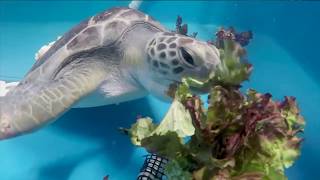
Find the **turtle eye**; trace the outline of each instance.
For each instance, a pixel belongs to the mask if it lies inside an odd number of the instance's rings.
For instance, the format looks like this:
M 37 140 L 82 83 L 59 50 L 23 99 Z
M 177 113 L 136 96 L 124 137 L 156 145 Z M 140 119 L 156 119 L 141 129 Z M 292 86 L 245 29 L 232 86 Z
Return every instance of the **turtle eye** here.
M 195 66 L 193 58 L 187 51 L 185 48 L 181 47 L 180 49 L 181 55 L 183 59 L 188 65 Z

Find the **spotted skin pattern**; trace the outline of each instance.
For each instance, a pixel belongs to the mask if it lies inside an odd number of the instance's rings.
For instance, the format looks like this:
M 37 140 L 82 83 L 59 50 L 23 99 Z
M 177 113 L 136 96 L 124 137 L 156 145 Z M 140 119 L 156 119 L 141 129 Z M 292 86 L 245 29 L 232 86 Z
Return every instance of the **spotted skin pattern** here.
M 164 32 L 157 37 L 151 40 L 147 49 L 148 57 L 148 61 L 153 70 L 164 75 L 171 74 L 179 74 L 183 72 L 184 68 L 179 60 L 178 53 L 179 55 L 178 43 L 181 47 L 182 46 L 189 43 L 193 43 L 193 39 L 187 37 L 183 37 L 180 35 L 168 32 Z

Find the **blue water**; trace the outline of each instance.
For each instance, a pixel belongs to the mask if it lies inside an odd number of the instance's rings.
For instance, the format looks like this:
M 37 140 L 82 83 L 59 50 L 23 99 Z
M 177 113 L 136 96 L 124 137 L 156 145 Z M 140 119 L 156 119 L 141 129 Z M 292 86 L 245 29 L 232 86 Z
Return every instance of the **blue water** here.
M 320 2 L 249 2 L 233 2 L 153 1 L 142 3 L 141 10 L 149 14 L 169 28 L 174 29 L 176 15 L 181 15 L 190 28 L 190 32 L 197 31 L 200 39 L 209 39 L 218 26 L 233 26 L 241 30 L 252 30 L 254 34 L 254 39 L 248 48 L 250 60 L 253 64 L 255 69 L 250 81 L 246 83 L 244 88 L 252 87 L 261 92 L 271 92 L 277 100 L 286 95 L 296 96 L 307 123 L 301 157 L 286 172 L 289 179 L 296 180 L 306 179 L 310 180 L 315 179 L 319 176 L 318 165 L 320 161 L 320 123 L 319 119 L 320 95 L 319 47 L 320 17 Z M 168 104 L 159 101 L 152 97 L 142 99 L 121 104 L 95 108 L 79 109 L 72 109 L 52 124 L 30 135 L 0 142 L 0 180 L 91 180 L 102 179 L 104 175 L 110 174 L 111 180 L 121 180 L 134 179 L 143 161 L 144 150 L 131 146 L 129 139 L 117 131 L 117 127 L 127 127 L 134 122 L 137 115 L 149 116 L 159 121 L 168 108 Z M 34 53 L 43 45 L 55 39 L 83 19 L 113 6 L 126 6 L 130 3 L 126 1 L 103 2 L 99 1 L 59 1 L 55 2 L 25 1 L 0 1 L 0 80 L 18 80 L 24 75 L 34 62 Z

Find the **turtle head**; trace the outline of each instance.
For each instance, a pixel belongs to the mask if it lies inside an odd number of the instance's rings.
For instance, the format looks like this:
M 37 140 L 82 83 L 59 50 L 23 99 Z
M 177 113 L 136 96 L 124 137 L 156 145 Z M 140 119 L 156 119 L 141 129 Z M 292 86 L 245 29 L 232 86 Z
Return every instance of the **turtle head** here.
M 173 83 L 177 83 L 181 82 L 183 77 L 191 77 L 196 80 L 203 81 L 208 80 L 210 74 L 214 71 L 216 67 L 220 62 L 220 57 L 219 50 L 214 46 L 206 42 L 200 41 L 196 39 L 189 37 L 173 33 L 166 32 L 162 32 L 156 34 L 148 43 L 146 48 L 148 65 L 151 72 L 150 78 L 154 81 L 156 81 L 156 84 L 164 88 L 161 89 L 167 88 Z M 193 88 L 196 93 L 204 90 Z

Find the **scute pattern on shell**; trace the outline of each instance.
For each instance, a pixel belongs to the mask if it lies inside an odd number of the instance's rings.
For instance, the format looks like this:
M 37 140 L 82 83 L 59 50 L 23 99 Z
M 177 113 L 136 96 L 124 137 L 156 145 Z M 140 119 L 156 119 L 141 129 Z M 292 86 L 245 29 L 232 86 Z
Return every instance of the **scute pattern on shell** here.
M 93 17 L 92 20 L 97 23 L 110 19 L 116 15 L 117 15 L 117 13 L 123 10 L 126 10 L 130 8 L 125 8 L 115 7 L 113 8 L 112 8 L 103 12 L 100 13 Z
M 82 21 L 81 23 L 74 27 L 69 31 L 63 35 L 60 39 L 56 41 L 46 53 L 34 64 L 30 71 L 32 71 L 36 68 L 40 66 L 42 64 L 54 53 L 60 48 L 67 44 L 71 39 L 83 30 L 88 26 L 89 19 Z
M 103 37 L 105 38 L 103 40 L 104 44 L 106 44 L 106 42 L 111 42 L 117 40 L 118 38 L 127 27 L 127 23 L 126 25 L 125 22 L 121 21 L 114 21 L 110 23 L 105 25 L 104 30 L 103 30 L 105 35 L 106 34 L 108 35 Z
M 136 22 L 141 21 L 148 23 L 158 28 L 159 30 L 164 31 L 165 29 L 158 22 L 153 20 L 150 16 L 144 14 L 136 10 L 125 7 L 115 7 L 117 8 L 112 8 L 96 15 L 82 22 L 73 28 L 65 34 L 57 41 L 53 45 L 33 66 L 30 71 L 32 71 L 41 65 L 45 62 L 60 49 L 67 45 L 68 55 L 71 55 L 82 50 L 86 50 L 97 46 L 110 44 L 118 39 L 127 28 L 132 25 Z M 94 30 L 90 33 L 86 30 L 91 28 L 96 27 L 99 31 L 94 31 Z M 102 32 L 105 34 L 100 34 Z
M 130 10 L 121 14 L 121 17 L 124 18 L 134 18 L 132 19 L 138 18 L 136 19 L 140 18 L 144 18 L 145 16 L 146 15 L 138 11 L 132 10 L 130 8 Z
M 96 27 L 90 27 L 83 32 L 81 36 L 78 36 L 73 39 L 68 45 L 67 43 L 67 49 L 73 50 L 80 49 L 86 49 L 86 47 L 94 46 L 95 45 L 100 43 L 100 38 L 99 40 L 100 35 Z

